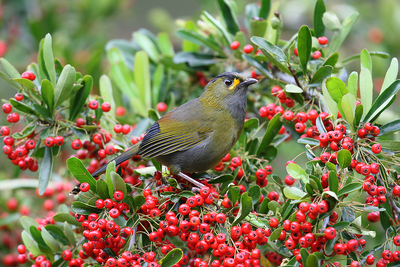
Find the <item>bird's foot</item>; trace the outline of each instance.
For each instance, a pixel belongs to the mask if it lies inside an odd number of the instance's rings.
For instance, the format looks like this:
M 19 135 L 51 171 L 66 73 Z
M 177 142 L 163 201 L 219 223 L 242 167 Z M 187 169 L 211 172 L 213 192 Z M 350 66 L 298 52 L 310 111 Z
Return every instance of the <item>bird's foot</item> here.
M 199 191 L 204 185 L 203 184 L 199 182 L 185 174 L 181 172 L 180 171 L 177 175 L 191 183 L 197 187 Z

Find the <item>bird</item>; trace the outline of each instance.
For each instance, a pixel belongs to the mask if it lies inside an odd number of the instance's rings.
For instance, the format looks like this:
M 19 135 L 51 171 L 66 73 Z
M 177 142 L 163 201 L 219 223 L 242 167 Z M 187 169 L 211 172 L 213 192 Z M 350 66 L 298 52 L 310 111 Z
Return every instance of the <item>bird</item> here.
M 149 128 L 142 140 L 92 173 L 92 177 L 97 177 L 103 173 L 110 162 L 115 161 L 116 166 L 136 155 L 146 158 L 152 158 L 163 165 L 169 167 L 170 173 L 175 174 L 201 188 L 202 184 L 185 174 L 190 173 L 204 172 L 218 165 L 222 159 L 231 149 L 237 141 L 242 131 L 245 120 L 247 100 L 247 93 L 249 86 L 259 81 L 253 78 L 248 78 L 236 72 L 225 72 L 210 80 L 199 97 L 189 101 L 164 115 Z

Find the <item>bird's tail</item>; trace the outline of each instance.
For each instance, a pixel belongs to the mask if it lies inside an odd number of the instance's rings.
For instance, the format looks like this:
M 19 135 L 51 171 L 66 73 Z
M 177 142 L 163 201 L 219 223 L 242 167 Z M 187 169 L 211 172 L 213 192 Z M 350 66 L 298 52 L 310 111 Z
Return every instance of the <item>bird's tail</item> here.
M 109 161 L 108 163 L 102 166 L 91 174 L 93 177 L 97 177 L 101 175 L 106 169 L 109 163 L 115 161 L 116 165 L 117 166 L 123 162 L 136 155 L 139 151 L 139 147 L 141 143 L 142 142 L 138 142 L 132 147 L 128 150 L 124 152 L 118 156 Z

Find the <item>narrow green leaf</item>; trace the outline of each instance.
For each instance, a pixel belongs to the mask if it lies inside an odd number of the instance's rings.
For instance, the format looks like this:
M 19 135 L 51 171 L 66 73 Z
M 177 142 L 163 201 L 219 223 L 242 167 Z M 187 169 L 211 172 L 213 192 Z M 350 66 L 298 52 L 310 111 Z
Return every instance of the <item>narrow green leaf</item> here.
M 269 15 L 271 8 L 271 0 L 261 0 L 261 6 L 258 17 L 265 19 L 267 19 Z
M 329 185 L 329 190 L 337 194 L 338 193 L 338 189 L 339 183 L 338 178 L 336 174 L 336 171 L 331 171 L 330 170 L 328 179 Z
M 150 76 L 149 63 L 149 59 L 145 51 L 140 51 L 136 53 L 135 58 L 134 76 L 134 80 L 136 84 L 139 95 L 139 99 L 146 109 L 151 108 L 151 95 Z
M 278 227 L 280 228 L 275 229 L 271 234 L 269 238 L 269 242 L 270 240 L 271 242 L 276 240 L 280 237 L 282 230 L 283 232 L 283 227 Z
M 319 116 L 316 120 L 316 124 L 317 128 L 320 133 L 325 133 L 328 131 L 326 130 L 321 117 Z
M 68 213 L 58 213 L 53 216 L 53 219 L 58 222 L 66 222 L 73 225 L 81 227 L 82 223 L 76 221 L 75 217 Z
M 71 96 L 71 94 L 73 87 L 75 81 L 76 73 L 75 69 L 71 66 L 70 65 L 66 65 L 62 71 L 55 88 L 54 97 L 54 107 L 58 107 L 60 105 Z
M 379 140 L 380 145 L 381 143 L 382 148 L 387 149 L 394 151 L 399 151 L 400 149 L 400 141 L 392 140 Z
M 46 147 L 43 159 L 39 167 L 39 187 L 38 185 L 39 191 L 39 195 L 43 195 L 46 189 L 52 174 L 53 166 L 53 155 L 52 150 L 50 147 Z
M 372 73 L 372 62 L 371 57 L 367 49 L 363 49 L 360 54 L 360 64 L 361 64 L 360 68 L 361 70 L 366 68 L 367 69 Z
M 235 219 L 232 224 L 232 226 L 234 226 L 238 224 L 240 222 L 251 212 L 252 208 L 252 196 L 251 198 L 248 194 L 248 192 L 246 192 L 242 194 L 240 200 L 240 206 L 239 211 Z
M 27 79 L 23 78 L 15 78 L 11 80 L 14 81 L 20 84 L 27 89 L 30 90 L 35 88 L 35 84 L 31 81 Z
M 233 206 L 234 206 L 239 199 L 240 194 L 240 190 L 238 186 L 230 186 L 228 190 L 227 195 L 228 199 L 231 201 Z
M 256 45 L 270 53 L 280 62 L 287 62 L 287 58 L 284 52 L 278 47 L 272 43 L 261 37 L 253 36 L 255 37 L 251 37 L 251 41 Z
M 215 42 L 205 37 L 194 31 L 183 29 L 177 31 L 177 35 L 183 39 L 187 40 L 191 42 L 199 45 L 214 51 L 218 52 L 219 54 L 223 54 L 223 52 L 220 46 Z
M 44 39 L 43 46 L 43 57 L 46 70 L 47 73 L 49 77 L 49 79 L 53 86 L 54 88 L 56 85 L 56 74 L 52 46 L 52 38 L 50 34 L 46 34 L 46 35 Z
M 393 58 L 389 67 L 385 75 L 385 76 L 381 89 L 380 94 L 382 94 L 396 79 L 398 75 L 398 62 L 397 58 Z
M 57 241 L 64 245 L 70 245 L 69 241 L 63 230 L 58 226 L 50 224 L 48 225 L 46 225 L 45 228 L 52 237 Z
M 163 267 L 171 267 L 176 264 L 182 259 L 183 255 L 183 253 L 181 249 L 177 248 L 173 249 L 164 257 L 157 263 Z
M 264 63 L 262 63 L 256 59 L 252 56 L 247 54 L 242 54 L 242 58 L 246 60 L 249 64 L 256 68 L 263 74 L 268 77 L 268 78 L 273 79 L 273 77 L 271 73 L 268 69 L 267 67 L 268 65 Z
M 363 111 L 363 107 L 360 103 L 358 106 L 356 106 L 355 114 L 353 124 L 353 125 L 356 129 L 358 127 L 362 117 Z
M 107 183 L 103 180 L 99 179 L 100 180 L 97 180 L 96 186 L 97 194 L 99 195 L 101 199 L 104 199 L 112 197 L 112 196 L 109 195 L 109 191 Z
M 281 210 L 281 206 L 278 202 L 274 201 L 270 201 L 268 204 L 268 209 L 272 211 L 273 211 L 274 214 L 276 214 L 278 210 Z
M 329 93 L 329 94 L 336 103 L 339 104 L 343 96 L 347 94 L 349 92 L 344 82 L 339 79 L 340 78 L 333 77 L 331 77 L 327 79 L 326 83 L 326 87 Z
M 357 97 L 358 83 L 358 73 L 354 71 L 349 75 L 348 80 L 347 86 L 350 93 L 355 97 Z
M 251 18 L 249 22 L 249 36 L 257 36 L 264 37 L 265 33 L 266 33 L 268 25 L 268 22 L 269 21 L 258 18 Z
M 77 213 L 80 214 L 85 215 L 89 215 L 92 213 L 100 214 L 103 210 L 102 209 L 98 209 L 94 206 L 84 203 L 75 201 L 75 202 L 72 203 L 71 209 Z
M 111 174 L 114 170 L 115 173 L 116 165 L 115 161 L 111 161 L 107 166 L 106 171 L 106 181 L 108 188 L 109 192 L 109 196 L 113 196 L 114 190 L 114 185 L 111 178 Z M 153 171 L 152 173 L 154 173 Z
M 257 151 L 257 155 L 260 155 L 264 149 L 265 149 L 270 145 L 274 138 L 278 133 L 283 123 L 280 120 L 280 114 L 278 113 L 271 119 L 267 126 L 267 128 L 263 138 Z
M 338 197 L 340 197 L 346 194 L 348 194 L 355 191 L 360 189 L 362 186 L 362 184 L 358 183 L 351 183 L 346 185 L 338 191 Z
M 50 248 L 46 243 L 43 238 L 41 234 L 41 230 L 40 232 L 36 227 L 32 226 L 30 228 L 30 233 L 34 240 L 36 241 L 40 248 L 41 247 Z
M 328 48 L 327 55 L 331 55 L 332 53 L 337 51 L 347 36 L 357 20 L 358 20 L 359 14 L 358 12 L 354 12 L 345 19 L 342 23 L 341 27 L 340 34 L 334 34 L 337 36 L 335 41 L 332 41 Z
M 32 133 L 33 133 L 35 129 L 36 129 L 38 125 L 36 124 L 28 124 L 24 129 L 19 132 L 13 133 L 12 137 L 15 139 L 22 139 L 28 136 Z
M 318 267 L 320 266 L 320 262 L 317 257 L 316 255 L 312 254 L 310 254 L 307 259 L 305 267 L 306 266 L 314 267 Z
M 68 239 L 68 240 L 71 245 L 75 245 L 76 244 L 76 240 L 75 235 L 72 229 L 72 228 L 69 223 L 65 221 L 64 224 L 64 230 L 65 234 Z
M 198 45 L 187 40 L 183 40 L 182 46 L 182 50 L 185 52 L 197 52 L 199 49 L 199 45 Z M 185 28 L 186 30 L 197 31 L 197 27 L 195 23 L 193 21 L 189 20 L 187 22 L 186 20 Z M 219 23 L 218 20 L 217 23 Z
M 308 174 L 298 165 L 294 163 L 289 163 L 286 167 L 286 169 L 287 173 L 295 179 L 300 179 L 305 183 L 307 183 L 309 179 Z
M 134 39 L 139 45 L 147 54 L 152 61 L 157 62 L 159 61 L 160 55 L 158 50 L 156 46 L 147 35 L 142 32 L 138 31 L 137 31 L 133 33 L 133 37 Z
M 21 112 L 30 114 L 34 115 L 38 115 L 38 113 L 36 111 L 26 104 L 20 101 L 17 101 L 13 98 L 11 98 L 10 101 L 10 103 L 13 107 L 14 108 Z
M 342 114 L 343 116 L 350 125 L 353 125 L 354 118 L 355 114 L 356 104 L 356 99 L 352 94 L 348 93 L 347 94 L 343 96 L 341 101 L 340 104 L 342 108 L 343 112 Z
M 116 107 L 112 92 L 113 92 L 111 82 L 108 76 L 103 74 L 100 78 L 99 83 L 100 94 L 103 98 L 104 102 L 108 102 L 111 106 L 111 110 L 107 113 L 115 117 L 115 111 Z
M 259 213 L 263 214 L 267 214 L 269 210 L 268 205 L 268 203 L 271 201 L 267 198 L 264 198 L 263 202 L 261 204 L 259 211 Z
M 321 143 L 317 140 L 312 138 L 304 137 L 306 138 L 301 138 L 296 141 L 301 144 L 306 144 L 314 146 L 318 145 Z
M 400 119 L 395 119 L 397 120 L 394 120 L 385 124 L 380 127 L 380 132 L 379 136 L 385 135 L 386 134 L 395 132 L 400 130 Z
M 159 32 L 157 36 L 157 43 L 160 50 L 162 54 L 172 56 L 174 55 L 174 49 L 172 44 L 167 33 L 165 32 Z
M 259 203 L 261 195 L 261 191 L 260 186 L 259 187 L 256 183 L 255 185 L 251 186 L 248 191 L 250 196 L 251 196 L 252 200 L 252 204 L 253 206 Z
M 77 118 L 83 106 L 84 106 L 86 101 L 89 96 L 93 86 L 93 80 L 91 76 L 87 75 L 85 75 L 82 80 L 82 86 L 77 92 L 73 102 L 70 106 L 70 120 L 73 121 Z
M 152 81 L 152 90 L 151 94 L 152 102 L 152 106 L 155 107 L 159 101 L 164 101 L 164 99 L 162 98 L 160 98 L 160 92 L 162 88 L 162 83 L 164 79 L 164 72 L 165 68 L 164 65 L 160 64 L 156 67 L 156 68 L 153 74 Z
M 285 89 L 284 87 L 285 92 L 292 93 L 303 93 L 303 89 L 302 89 L 299 87 L 293 84 L 289 84 L 285 85 Z
M 20 220 L 20 222 L 24 230 L 26 230 L 30 235 L 30 227 L 33 226 L 37 228 L 39 224 L 33 219 L 27 216 L 22 216 Z
M 90 190 L 96 193 L 96 181 L 88 171 L 85 167 L 80 159 L 74 157 L 70 157 L 72 158 L 67 159 L 66 163 L 69 170 L 74 177 L 81 183 L 87 182 L 90 186 Z
M 378 51 L 370 51 L 369 53 L 371 57 L 376 57 L 384 59 L 389 58 L 389 54 L 384 52 Z M 350 56 L 346 58 L 341 61 L 341 64 L 346 65 L 353 61 L 357 60 L 361 58 L 361 56 L 360 54 L 356 54 L 351 56 Z
M 43 253 L 39 249 L 38 245 L 34 239 L 30 236 L 26 230 L 23 230 L 21 234 L 21 237 L 23 242 L 25 246 L 34 256 L 38 256 Z
M 375 120 L 388 106 L 387 106 L 392 100 L 400 89 L 400 80 L 397 80 L 391 84 L 382 94 L 380 94 L 373 104 L 369 111 L 362 121 L 367 122 Z
M 42 227 L 41 232 L 42 237 L 44 241 L 49 247 L 53 252 L 57 252 L 61 251 L 61 248 L 57 241 L 54 238 L 47 230 L 45 227 Z
M 231 35 L 232 33 L 233 37 L 239 30 L 239 24 L 237 20 L 236 16 L 231 6 L 230 2 L 229 2 L 225 0 L 217 0 L 219 7 L 228 30 Z
M 53 114 L 54 106 L 54 90 L 53 86 L 49 80 L 45 79 L 43 79 L 41 85 L 41 94 L 43 99 L 47 106 L 50 113 Z
M 338 111 L 337 104 L 333 99 L 328 91 L 327 87 L 326 86 L 326 81 L 325 79 L 322 83 L 322 87 L 323 97 L 321 97 L 322 101 L 327 105 L 324 105 L 328 108 L 329 112 L 329 114 L 333 115 L 335 121 L 337 116 Z
M 325 4 L 323 0 L 317 0 L 315 5 L 314 12 L 313 24 L 315 36 L 317 38 L 325 35 L 325 26 L 323 22 L 323 15 L 326 11 Z
M 331 11 L 326 11 L 328 12 L 324 12 L 322 19 L 325 26 L 327 28 L 332 31 L 337 31 L 341 30 L 342 26 L 338 17 L 335 13 Z
M 12 80 L 8 75 L 3 72 L 0 71 L 0 78 L 7 82 L 7 83 L 13 87 L 18 90 L 22 88 L 21 84 L 18 83 Z
M 21 74 L 18 71 L 9 61 L 4 58 L 0 58 L 0 62 L 4 68 L 8 75 L 11 79 L 21 78 Z
M 351 156 L 351 152 L 345 149 L 341 149 L 337 154 L 337 160 L 341 169 L 343 169 L 349 167 L 351 163 L 352 158 Z
M 372 105 L 373 97 L 373 86 L 372 75 L 368 68 L 367 70 L 365 68 L 360 71 L 360 90 L 361 104 L 363 105 L 364 109 L 364 115 L 368 113 L 370 110 Z
M 221 175 L 213 179 L 208 180 L 208 183 L 213 184 L 218 184 L 222 183 L 231 182 L 234 180 L 234 176 L 230 174 L 225 174 Z
M 330 66 L 334 68 L 339 58 L 339 54 L 336 52 L 332 54 L 326 59 L 326 60 L 323 65 L 324 66 Z
M 312 45 L 312 41 L 311 34 L 309 28 L 305 25 L 303 25 L 300 29 L 298 33 L 297 47 L 298 49 L 298 55 L 302 68 L 304 76 L 307 72 L 307 64 L 311 54 Z
M 350 225 L 350 222 L 342 221 L 337 223 L 336 223 L 333 225 L 332 226 L 336 231 L 337 229 L 337 231 L 345 228 Z
M 286 186 L 283 190 L 283 192 L 286 197 L 290 199 L 298 200 L 302 198 L 307 194 L 303 191 L 302 190 L 295 187 L 290 187 Z

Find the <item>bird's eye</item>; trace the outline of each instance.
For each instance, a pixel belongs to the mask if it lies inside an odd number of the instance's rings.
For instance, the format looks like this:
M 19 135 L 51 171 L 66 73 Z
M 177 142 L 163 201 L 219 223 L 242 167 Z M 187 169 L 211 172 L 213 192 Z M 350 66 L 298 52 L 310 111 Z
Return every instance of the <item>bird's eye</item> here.
M 225 85 L 228 86 L 232 85 L 232 80 L 226 79 L 225 81 Z

